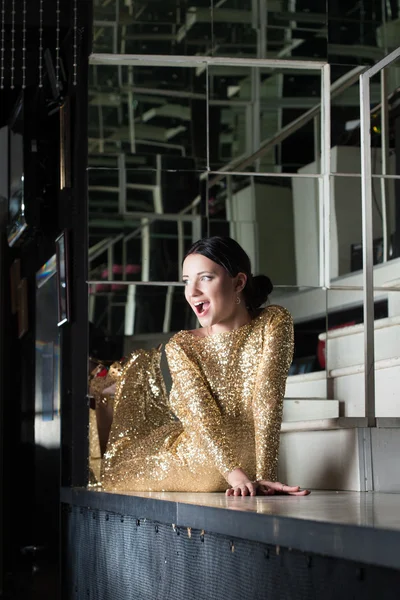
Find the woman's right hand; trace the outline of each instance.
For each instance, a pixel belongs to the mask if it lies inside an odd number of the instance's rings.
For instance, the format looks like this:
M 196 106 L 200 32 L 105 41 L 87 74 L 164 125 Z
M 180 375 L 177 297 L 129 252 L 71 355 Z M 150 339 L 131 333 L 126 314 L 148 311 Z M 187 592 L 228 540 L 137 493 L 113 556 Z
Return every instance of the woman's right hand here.
M 228 482 L 232 487 L 226 491 L 226 496 L 251 496 L 262 495 L 267 496 L 281 494 L 295 496 L 305 496 L 310 494 L 310 490 L 303 490 L 298 486 L 289 486 L 280 482 L 272 482 L 264 480 L 255 481 L 251 481 L 243 470 L 238 468 L 232 471 L 228 476 Z
M 228 476 L 227 480 L 231 487 L 226 492 L 226 496 L 256 496 L 257 494 L 258 483 L 251 481 L 243 470 L 239 468 L 232 471 Z

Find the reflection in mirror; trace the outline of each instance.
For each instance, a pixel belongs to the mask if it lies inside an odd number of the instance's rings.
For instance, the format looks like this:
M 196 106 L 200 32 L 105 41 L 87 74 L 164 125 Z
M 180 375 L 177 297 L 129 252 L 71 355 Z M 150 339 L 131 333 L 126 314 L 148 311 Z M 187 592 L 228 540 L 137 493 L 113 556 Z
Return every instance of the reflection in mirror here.
M 93 42 L 93 51 L 100 53 L 179 55 L 209 54 L 212 47 L 212 20 L 211 0 L 192 0 L 188 3 L 177 0 L 160 1 L 150 3 L 141 1 L 137 2 L 121 2 L 117 0 L 95 0 L 93 10 L 94 19 Z
M 400 156 L 399 139 L 399 112 L 398 107 L 400 95 L 400 60 L 382 70 L 374 77 L 370 81 L 370 86 L 378 91 L 379 97 L 376 102 L 371 101 L 372 106 L 370 120 L 371 142 L 371 169 L 373 174 L 378 175 L 399 175 L 400 171 L 399 156 Z
M 380 0 L 369 0 L 363 3 L 356 0 L 328 0 L 328 54 L 330 63 L 353 65 L 371 65 L 377 62 L 391 51 L 398 47 L 398 29 L 399 7 L 397 0 L 388 0 L 384 2 Z
M 89 320 L 93 327 L 93 332 L 100 331 L 120 344 L 127 337 L 149 335 L 157 344 L 163 341 L 163 336 L 183 329 L 194 328 L 196 324 L 195 315 L 185 299 L 182 284 L 153 286 L 153 285 L 130 284 L 120 281 L 102 283 L 91 283 L 89 287 Z M 117 356 L 113 356 L 109 360 L 118 360 L 118 353 L 121 357 L 125 350 L 125 346 L 118 346 Z M 100 357 L 100 351 L 96 351 L 96 356 Z
M 199 173 L 153 170 L 124 169 L 123 160 L 120 160 L 121 169 L 90 169 L 88 173 L 89 187 L 89 279 L 95 280 L 154 281 L 179 281 L 181 264 L 185 253 L 192 243 L 202 236 L 202 216 L 205 212 L 206 208 L 202 202 L 200 191 L 202 185 Z
M 274 141 L 277 132 L 295 121 L 321 102 L 321 77 L 319 71 L 228 66 L 219 66 L 209 65 L 209 84 L 210 168 L 216 170 L 229 163 L 231 171 L 286 172 L 295 172 L 301 167 L 315 161 L 320 151 L 320 128 L 316 131 L 312 117 L 301 126 L 296 126 L 288 138 L 279 143 Z M 262 147 L 262 153 L 253 159 L 246 158 L 259 151 Z M 320 172 L 316 166 L 313 172 Z M 316 148 L 314 142 L 318 138 Z
M 314 59 L 327 58 L 327 24 L 326 1 L 300 2 L 277 1 L 260 3 L 260 9 L 249 0 L 238 2 L 234 0 L 196 0 L 186 3 L 176 0 L 147 3 L 143 2 L 123 3 L 113 0 L 97 0 L 94 4 L 94 23 L 93 44 L 94 52 L 170 55 L 202 55 L 281 58 Z
M 255 58 L 293 58 L 305 60 L 309 59 L 316 60 L 327 57 L 327 23 L 326 0 L 315 0 L 311 2 L 260 2 L 260 10 L 254 10 L 254 4 L 249 0 L 239 3 L 235 0 L 227 0 L 222 3 L 214 0 L 213 16 L 214 55 L 221 56 L 239 56 Z
M 218 184 L 208 187 L 208 197 L 211 235 L 229 235 L 237 240 L 245 249 L 250 256 L 255 273 L 264 273 L 270 277 L 274 285 L 296 288 L 319 286 L 320 266 L 319 180 L 315 177 L 285 177 L 241 176 L 229 175 Z
M 89 70 L 89 165 L 94 159 L 92 154 L 123 155 L 136 155 L 127 159 L 128 168 L 155 168 L 154 159 L 146 155 L 161 154 L 165 156 L 160 165 L 162 169 L 193 170 L 206 167 L 207 148 L 206 73 L 191 67 L 169 66 L 131 66 L 92 64 Z
M 363 264 L 361 186 L 361 177 L 333 175 L 331 179 L 331 197 L 330 258 L 331 279 L 338 285 L 349 286 L 355 285 L 362 286 L 362 270 Z M 374 265 L 380 265 L 397 257 L 396 250 L 396 242 L 398 235 L 396 227 L 396 215 L 397 203 L 395 199 L 395 180 L 385 180 L 386 202 L 382 204 L 382 191 L 381 178 L 373 177 L 372 181 L 373 203 L 373 230 L 374 246 L 373 255 Z M 358 149 L 352 148 L 339 148 L 340 154 L 345 155 L 341 171 L 347 166 L 350 171 L 354 170 L 358 159 Z M 349 279 L 349 275 L 354 274 L 355 278 Z
M 294 322 L 295 349 L 293 362 L 289 374 L 286 390 L 286 397 L 297 398 L 327 398 L 326 365 L 324 349 L 320 339 L 326 334 L 326 317 L 327 295 L 326 290 L 313 288 L 303 288 L 302 290 L 284 289 L 275 289 L 271 297 L 271 303 L 284 306 L 291 312 Z

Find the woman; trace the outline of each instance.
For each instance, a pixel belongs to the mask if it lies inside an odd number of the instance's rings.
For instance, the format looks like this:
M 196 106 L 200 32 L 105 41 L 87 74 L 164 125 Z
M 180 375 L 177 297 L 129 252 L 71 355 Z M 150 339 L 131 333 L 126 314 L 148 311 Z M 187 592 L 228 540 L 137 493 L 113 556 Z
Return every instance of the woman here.
M 271 306 L 261 309 L 273 287 L 267 276 L 252 276 L 249 257 L 238 243 L 231 238 L 211 237 L 196 242 L 186 255 L 183 265 L 183 278 L 186 298 L 202 326 L 198 329 L 178 332 L 167 344 L 166 351 L 173 382 L 173 386 L 168 403 L 159 368 L 159 354 L 140 352 L 133 355 L 124 368 L 116 388 L 115 415 L 107 451 L 104 458 L 102 484 L 107 489 L 145 491 L 179 491 L 214 492 L 226 490 L 227 495 L 243 496 L 261 494 L 287 493 L 293 495 L 307 495 L 307 491 L 276 482 L 276 476 L 283 400 L 287 375 L 293 353 L 293 326 L 290 314 L 283 307 Z

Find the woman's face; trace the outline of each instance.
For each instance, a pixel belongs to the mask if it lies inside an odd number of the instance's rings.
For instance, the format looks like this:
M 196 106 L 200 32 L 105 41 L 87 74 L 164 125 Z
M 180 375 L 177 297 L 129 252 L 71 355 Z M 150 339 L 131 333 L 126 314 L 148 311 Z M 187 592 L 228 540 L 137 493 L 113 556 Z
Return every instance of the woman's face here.
M 185 297 L 195 313 L 202 327 L 211 326 L 229 319 L 233 316 L 238 307 L 236 301 L 238 294 L 243 288 L 246 282 L 246 276 L 241 273 L 232 278 L 223 267 L 200 254 L 190 254 L 183 263 L 183 280 L 185 284 Z

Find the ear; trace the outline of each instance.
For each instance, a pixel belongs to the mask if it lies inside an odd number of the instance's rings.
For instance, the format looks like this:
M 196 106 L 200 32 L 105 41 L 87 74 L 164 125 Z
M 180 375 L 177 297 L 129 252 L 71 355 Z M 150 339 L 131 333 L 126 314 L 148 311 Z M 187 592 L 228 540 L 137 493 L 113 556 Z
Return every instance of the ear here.
M 240 273 L 236 276 L 235 293 L 239 293 L 243 290 L 246 285 L 247 281 L 247 275 L 244 273 Z

